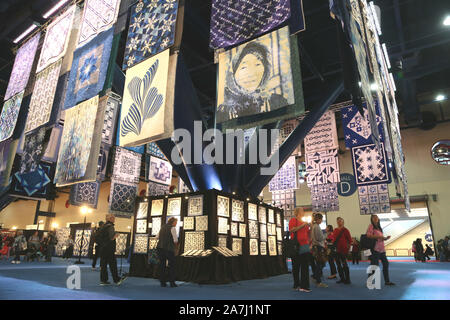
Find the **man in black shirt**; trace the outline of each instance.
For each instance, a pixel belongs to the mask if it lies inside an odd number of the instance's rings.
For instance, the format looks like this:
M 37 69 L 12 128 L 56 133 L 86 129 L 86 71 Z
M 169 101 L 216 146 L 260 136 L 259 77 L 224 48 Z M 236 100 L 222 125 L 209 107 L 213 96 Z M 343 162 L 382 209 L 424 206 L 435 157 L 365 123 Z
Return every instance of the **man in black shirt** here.
M 177 235 L 176 231 L 177 219 L 173 217 L 171 217 L 166 224 L 162 226 L 158 235 L 157 234 L 158 242 L 157 247 L 160 264 L 160 281 L 162 287 L 166 287 L 166 281 L 167 277 L 166 274 L 167 268 L 169 269 L 168 276 L 171 287 L 177 287 L 175 280 L 175 250 L 178 243 Z
M 95 248 L 95 252 L 93 256 L 92 269 L 95 270 L 98 257 L 100 256 L 100 250 L 101 246 L 100 241 L 101 243 L 101 238 L 100 231 L 105 222 L 101 221 L 100 221 L 98 227 L 93 234 L 93 240 Z
M 120 285 L 126 278 L 119 278 L 117 267 L 117 262 L 115 256 L 116 245 L 116 241 L 117 235 L 114 228 L 115 216 L 112 214 L 106 214 L 106 223 L 100 229 L 97 235 L 99 243 L 100 251 L 100 265 L 101 269 L 100 276 L 100 285 L 106 285 L 110 284 L 108 281 L 108 276 L 107 265 L 109 265 L 113 280 L 115 284 Z

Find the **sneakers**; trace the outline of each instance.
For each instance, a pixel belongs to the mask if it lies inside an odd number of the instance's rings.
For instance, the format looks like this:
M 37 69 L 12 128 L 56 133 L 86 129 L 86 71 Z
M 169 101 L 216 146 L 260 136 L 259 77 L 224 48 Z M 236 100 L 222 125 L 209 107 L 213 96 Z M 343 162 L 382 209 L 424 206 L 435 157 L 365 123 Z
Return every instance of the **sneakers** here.
M 100 282 L 101 287 L 102 286 L 110 285 L 112 284 L 108 281 L 104 282 Z
M 118 287 L 119 286 L 126 280 L 126 277 L 121 277 L 119 281 L 115 283 Z
M 328 288 L 328 285 L 322 282 L 320 283 L 319 284 L 318 282 L 317 287 L 322 288 Z
M 299 291 L 301 292 L 310 293 L 312 290 L 304 288 L 300 288 Z
M 16 264 L 16 261 L 14 260 L 11 261 L 12 264 Z
M 330 279 L 335 279 L 337 277 L 336 274 L 335 275 L 331 275 L 327 278 Z

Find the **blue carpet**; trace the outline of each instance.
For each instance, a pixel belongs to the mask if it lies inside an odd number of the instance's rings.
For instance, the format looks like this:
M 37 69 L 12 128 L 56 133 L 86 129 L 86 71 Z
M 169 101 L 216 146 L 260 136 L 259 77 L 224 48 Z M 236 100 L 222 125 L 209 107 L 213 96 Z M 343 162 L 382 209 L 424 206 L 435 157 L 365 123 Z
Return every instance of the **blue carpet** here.
M 291 274 L 284 275 L 263 279 L 244 281 L 227 285 L 200 285 L 189 283 L 178 283 L 180 288 L 161 288 L 158 281 L 154 279 L 136 278 L 128 278 L 120 287 L 114 286 L 99 286 L 99 271 L 92 271 L 88 260 L 85 265 L 81 265 L 81 290 L 71 290 L 66 288 L 66 282 L 68 275 L 65 269 L 73 262 L 67 262 L 55 257 L 53 263 L 38 262 L 22 263 L 18 265 L 0 261 L 0 299 L 55 299 L 62 300 L 66 299 L 87 300 L 98 299 L 102 300 L 117 299 L 183 299 L 192 300 L 213 299 L 254 300 L 279 299 L 283 300 L 334 299 L 350 300 L 357 299 L 405 299 L 450 300 L 450 263 L 435 262 L 431 263 L 397 262 L 393 258 L 390 263 L 391 280 L 397 284 L 395 287 L 384 287 L 380 290 L 370 290 L 366 288 L 366 269 L 369 263 L 365 262 L 355 265 L 350 264 L 352 285 L 340 285 L 331 280 L 324 280 L 330 288 L 317 288 L 312 284 L 312 292 L 308 294 L 293 291 Z M 323 271 L 326 278 L 329 274 L 329 270 L 327 266 Z M 124 272 L 128 271 L 128 265 L 124 264 Z

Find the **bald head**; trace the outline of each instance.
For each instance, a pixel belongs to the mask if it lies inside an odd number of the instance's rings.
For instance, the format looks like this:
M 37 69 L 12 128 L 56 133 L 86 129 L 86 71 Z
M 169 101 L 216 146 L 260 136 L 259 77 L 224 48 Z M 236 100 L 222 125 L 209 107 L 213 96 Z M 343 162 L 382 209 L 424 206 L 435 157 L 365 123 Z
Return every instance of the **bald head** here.
M 115 221 L 115 215 L 110 213 L 106 214 L 105 220 L 108 222 L 114 223 Z
M 304 215 L 304 209 L 302 207 L 299 207 L 295 208 L 295 214 L 296 218 L 301 219 Z

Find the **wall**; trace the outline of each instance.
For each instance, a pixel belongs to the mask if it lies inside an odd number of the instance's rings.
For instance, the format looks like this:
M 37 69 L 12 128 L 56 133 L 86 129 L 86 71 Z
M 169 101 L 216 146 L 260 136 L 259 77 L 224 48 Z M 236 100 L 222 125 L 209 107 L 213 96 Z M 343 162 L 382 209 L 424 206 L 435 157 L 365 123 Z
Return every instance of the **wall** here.
M 450 234 L 450 167 L 437 164 L 431 157 L 430 150 L 433 144 L 438 140 L 450 138 L 450 122 L 437 125 L 433 130 L 425 131 L 417 128 L 401 130 L 403 148 L 406 160 L 406 172 L 408 180 L 408 187 L 410 196 L 423 195 L 431 195 L 428 204 L 434 237 L 436 241 Z M 369 216 L 360 215 L 358 203 L 359 203 L 357 191 L 352 196 L 348 197 L 339 196 L 340 211 L 327 213 L 328 222 L 335 226 L 337 216 L 344 218 L 346 226 L 354 236 L 358 237 L 365 232 L 369 223 Z M 344 141 L 340 141 L 340 149 L 346 153 L 339 155 L 340 173 L 353 173 L 350 151 L 345 149 Z M 309 188 L 303 183 L 296 193 L 296 206 L 311 206 Z M 264 190 L 264 202 L 271 202 L 271 194 L 266 186 Z M 391 199 L 396 197 L 394 185 L 389 184 Z M 431 199 L 432 194 L 437 194 L 437 202 Z

